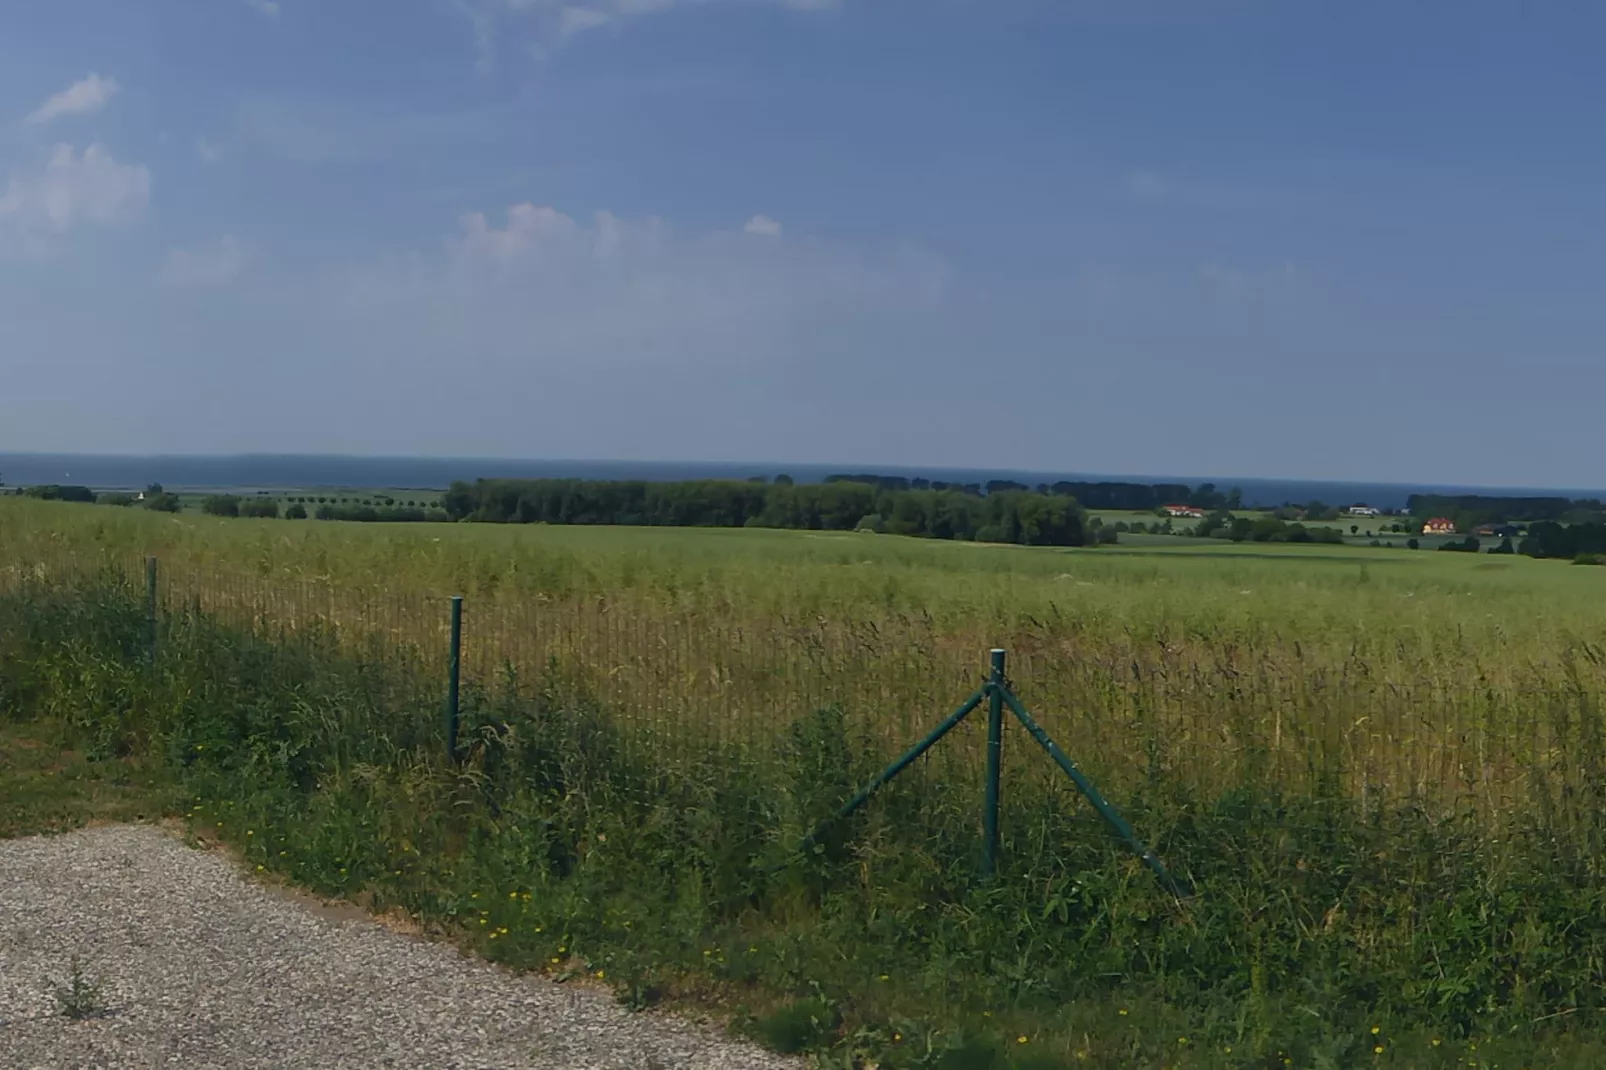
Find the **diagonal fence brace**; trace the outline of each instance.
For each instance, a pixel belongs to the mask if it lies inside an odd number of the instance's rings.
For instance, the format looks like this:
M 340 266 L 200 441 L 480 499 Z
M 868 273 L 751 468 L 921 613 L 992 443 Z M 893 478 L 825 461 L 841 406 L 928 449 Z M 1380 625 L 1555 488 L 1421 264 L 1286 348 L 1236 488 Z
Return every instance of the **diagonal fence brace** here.
M 1058 746 L 1007 687 L 999 687 L 1002 698 L 1026 730 L 1068 777 L 1108 825 L 1151 872 L 1178 898 L 1186 898 L 1193 893 L 1185 882 L 1178 881 L 1151 850 L 1140 841 L 1129 822 L 1105 799 L 1092 782 Z
M 882 787 L 893 779 L 959 724 L 989 696 L 991 684 L 979 689 L 920 742 L 893 762 L 830 817 L 823 821 L 805 837 L 799 846 L 799 851 L 805 851 L 815 844 L 828 828 L 858 810 Z
M 995 868 L 998 843 L 1000 720 L 1002 708 L 1007 706 L 1033 738 L 1069 778 L 1104 821 L 1140 861 L 1178 900 L 1192 896 L 1192 887 L 1172 875 L 1156 855 L 1137 836 L 1129 822 L 1102 796 L 1098 789 L 1034 719 L 1010 689 L 1004 670 L 1004 650 L 993 650 L 988 681 L 916 745 L 895 760 L 830 817 L 820 823 L 799 843 L 799 852 L 809 850 L 831 826 L 858 810 L 874 795 L 985 702 L 989 705 L 987 790 L 983 815 L 984 873 L 990 877 Z

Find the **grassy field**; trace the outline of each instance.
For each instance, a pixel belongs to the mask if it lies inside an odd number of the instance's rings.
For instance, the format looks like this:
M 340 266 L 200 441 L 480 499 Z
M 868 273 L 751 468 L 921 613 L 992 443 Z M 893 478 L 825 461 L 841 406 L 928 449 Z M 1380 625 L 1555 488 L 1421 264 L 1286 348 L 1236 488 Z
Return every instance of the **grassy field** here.
M 518 965 L 549 965 L 556 931 L 639 998 L 652 988 L 741 1008 L 759 1036 L 887 1066 L 1287 1065 L 1592 1065 L 1606 927 L 1597 859 L 1603 836 L 1606 571 L 1518 558 L 1348 547 L 1203 542 L 1056 551 L 811 532 L 402 525 L 232 520 L 0 499 L 0 573 L 15 617 L 0 682 L 69 727 L 85 705 L 83 750 L 166 751 L 190 791 L 287 844 L 259 860 L 315 887 L 490 927 L 474 946 Z M 812 868 L 765 876 L 809 824 L 974 688 L 993 645 L 1009 649 L 1014 687 L 1047 728 L 1202 894 L 1178 906 L 1113 846 L 1018 730 L 1006 734 L 1006 872 L 995 889 L 973 881 L 980 745 L 972 722 Z M 464 595 L 472 776 L 434 765 L 448 595 Z M 139 672 L 139 561 L 158 557 L 170 660 L 157 679 Z M 98 594 L 58 621 L 40 591 L 99 562 L 135 578 L 126 604 Z M 537 882 L 546 905 L 470 909 L 468 898 L 526 892 Z M 123 620 L 123 655 L 99 640 L 99 613 Z
M 134 568 L 146 553 L 160 558 L 164 597 L 291 623 L 323 615 L 418 648 L 424 658 L 444 655 L 447 595 L 469 600 L 467 665 L 487 678 L 509 664 L 532 670 L 561 657 L 576 685 L 637 716 L 716 718 L 721 733 L 766 736 L 772 724 L 823 704 L 875 711 L 891 746 L 972 689 L 991 646 L 1007 647 L 1021 694 L 1057 729 L 1095 753 L 1102 775 L 1125 787 L 1147 773 L 1161 745 L 1167 767 L 1212 791 L 1240 782 L 1247 764 L 1287 786 L 1307 781 L 1321 758 L 1341 759 L 1355 790 L 1415 792 L 1449 806 L 1499 807 L 1557 772 L 1556 702 L 1606 684 L 1599 637 L 1606 619 L 1606 572 L 1525 558 L 1206 540 L 1068 551 L 962 544 L 850 533 L 468 525 L 370 525 L 236 520 L 11 500 L 0 501 L 0 552 L 11 565 L 99 557 Z

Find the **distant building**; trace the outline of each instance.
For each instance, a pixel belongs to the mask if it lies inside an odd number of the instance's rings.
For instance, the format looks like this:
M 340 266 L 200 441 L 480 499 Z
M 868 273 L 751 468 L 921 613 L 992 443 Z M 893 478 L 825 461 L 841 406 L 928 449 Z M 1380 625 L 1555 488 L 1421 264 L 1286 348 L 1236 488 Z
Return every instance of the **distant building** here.
M 1456 527 L 1453 521 L 1447 518 L 1438 517 L 1429 519 L 1424 524 L 1421 532 L 1425 535 L 1456 535 Z
M 1203 519 L 1206 515 L 1203 509 L 1185 505 L 1165 505 L 1162 510 L 1169 516 L 1182 518 Z
M 1484 524 L 1474 529 L 1474 534 L 1485 537 L 1494 537 L 1505 538 L 1514 537 L 1519 534 L 1519 530 L 1515 525 L 1507 524 Z
M 1362 504 L 1352 505 L 1347 510 L 1347 514 L 1356 517 L 1376 517 L 1382 514 L 1378 508 Z

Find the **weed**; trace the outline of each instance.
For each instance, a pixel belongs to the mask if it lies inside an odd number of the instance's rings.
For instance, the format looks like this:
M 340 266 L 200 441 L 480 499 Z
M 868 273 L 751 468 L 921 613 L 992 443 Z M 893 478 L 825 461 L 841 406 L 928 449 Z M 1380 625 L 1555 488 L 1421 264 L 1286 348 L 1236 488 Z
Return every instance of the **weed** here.
M 76 1021 L 99 1017 L 108 1012 L 103 999 L 103 983 L 100 979 L 92 980 L 85 974 L 82 963 L 75 956 L 71 961 L 69 978 L 59 984 L 49 984 L 59 1012 L 62 1016 Z
M 795 1054 L 826 1046 L 831 1036 L 841 1024 L 841 1015 L 829 1002 L 817 997 L 791 1003 L 752 1021 L 749 1026 L 750 1035 L 772 1050 L 783 1053 Z

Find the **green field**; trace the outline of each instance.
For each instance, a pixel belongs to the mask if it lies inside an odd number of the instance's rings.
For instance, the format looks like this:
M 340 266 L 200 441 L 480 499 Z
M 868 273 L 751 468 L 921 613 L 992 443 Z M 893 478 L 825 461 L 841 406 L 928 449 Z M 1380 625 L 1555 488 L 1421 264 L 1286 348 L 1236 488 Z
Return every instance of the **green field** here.
M 259 860 L 310 886 L 416 912 L 504 962 L 546 968 L 576 948 L 636 1001 L 650 991 L 735 1008 L 744 1027 L 779 1047 L 802 1044 L 831 1059 L 895 1066 L 1595 1065 L 1606 956 L 1606 891 L 1596 859 L 1606 842 L 1605 571 L 1519 557 L 1185 539 L 1064 551 L 842 533 L 228 520 L 6 498 L 0 504 L 0 710 L 46 710 L 52 738 L 82 750 L 177 755 L 171 771 L 202 803 L 286 847 Z M 981 745 L 970 723 L 816 860 L 786 860 L 802 831 L 976 687 L 989 647 L 1007 648 L 1016 692 L 1199 895 L 1178 905 L 1107 837 L 1018 729 L 1006 733 L 1004 870 L 992 886 L 974 872 Z M 435 753 L 448 595 L 465 596 L 470 770 L 444 769 Z M 167 651 L 160 675 L 140 669 L 141 561 L 158 557 Z M 122 596 L 72 586 L 102 565 L 132 578 Z M 469 891 L 497 906 L 477 927 Z

